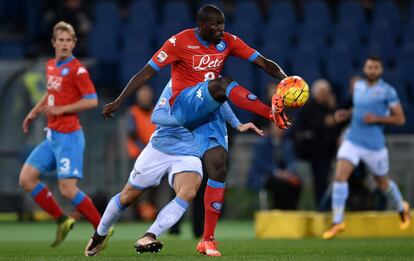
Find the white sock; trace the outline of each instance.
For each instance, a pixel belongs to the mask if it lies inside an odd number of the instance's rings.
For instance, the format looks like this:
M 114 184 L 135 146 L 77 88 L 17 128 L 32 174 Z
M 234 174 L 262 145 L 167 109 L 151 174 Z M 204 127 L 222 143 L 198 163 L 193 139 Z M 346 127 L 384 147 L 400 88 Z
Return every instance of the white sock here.
M 342 223 L 344 218 L 344 213 L 346 200 L 348 196 L 348 183 L 346 182 L 335 182 L 333 183 L 332 194 L 332 203 L 333 219 L 333 223 L 335 224 Z
M 395 207 L 396 207 L 397 211 L 402 212 L 403 210 L 403 199 L 400 191 L 397 185 L 393 180 L 389 179 L 389 185 L 387 191 L 386 189 L 386 194 L 391 198 L 393 202 Z
M 149 229 L 148 228 L 147 233 L 154 233 L 157 237 L 167 230 L 180 220 L 180 219 L 188 207 L 188 202 L 178 197 L 176 197 L 167 205 L 161 210 L 156 219 Z
M 103 236 L 107 235 L 108 231 L 110 228 L 119 218 L 124 212 L 126 208 L 126 206 L 121 205 L 120 200 L 119 202 L 120 194 L 117 194 L 111 199 L 107 206 L 99 224 L 97 230 L 98 235 Z

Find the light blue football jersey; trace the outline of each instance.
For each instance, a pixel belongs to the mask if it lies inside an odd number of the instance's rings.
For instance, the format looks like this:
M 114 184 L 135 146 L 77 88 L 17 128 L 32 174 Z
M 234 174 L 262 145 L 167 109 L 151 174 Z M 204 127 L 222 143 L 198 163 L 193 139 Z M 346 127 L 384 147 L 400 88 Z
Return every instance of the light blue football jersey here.
M 169 101 L 172 95 L 171 79 L 164 89 L 155 107 L 151 118 L 153 123 L 157 125 L 156 129 L 151 138 L 150 142 L 154 148 L 164 153 L 172 155 L 183 155 L 200 157 L 201 155 L 200 151 L 195 141 L 193 134 L 185 128 L 180 125 L 171 113 Z
M 214 119 L 207 124 L 201 126 L 192 132 L 181 126 L 171 112 L 169 101 L 172 95 L 171 79 L 164 89 L 156 105 L 152 114 L 152 122 L 158 126 L 153 134 L 150 141 L 154 148 L 167 154 L 174 155 L 189 155 L 201 157 L 211 144 L 211 138 L 218 142 L 213 144 L 222 145 L 228 151 L 227 140 L 227 132 L 226 121 L 234 128 L 241 124 L 237 117 L 231 109 L 227 102 L 223 103 L 213 116 Z
M 399 103 L 398 96 L 394 88 L 381 79 L 373 86 L 368 86 L 366 80 L 360 80 L 355 83 L 353 98 L 353 112 L 349 131 L 346 135 L 345 139 L 350 141 L 355 144 L 371 150 L 379 150 L 385 147 L 384 127 L 383 124 L 366 124 L 362 121 L 365 114 L 370 113 L 380 116 L 387 116 L 390 112 L 390 107 Z

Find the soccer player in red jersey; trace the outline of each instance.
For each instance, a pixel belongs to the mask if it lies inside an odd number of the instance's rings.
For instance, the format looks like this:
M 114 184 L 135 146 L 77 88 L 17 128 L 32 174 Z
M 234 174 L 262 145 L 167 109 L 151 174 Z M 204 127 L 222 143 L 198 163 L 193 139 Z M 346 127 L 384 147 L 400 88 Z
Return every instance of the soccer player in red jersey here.
M 172 113 L 179 123 L 194 133 L 196 141 L 204 153 L 202 159 L 205 170 L 209 178 L 204 198 L 205 212 L 205 226 L 203 238 L 198 245 L 196 250 L 201 253 L 212 256 L 220 256 L 214 237 L 214 232 L 224 200 L 225 178 L 227 153 L 226 149 L 227 143 L 223 128 L 217 121 L 217 115 L 219 106 L 228 99 L 238 107 L 249 111 L 274 121 L 281 128 L 288 128 L 290 124 L 284 112 L 282 99 L 276 95 L 271 108 L 259 101 L 257 97 L 229 77 L 219 77 L 227 56 L 232 55 L 250 61 L 273 77 L 281 80 L 287 76 L 276 63 L 264 57 L 245 43 L 238 37 L 224 31 L 224 14 L 220 9 L 212 5 L 204 5 L 197 13 L 197 28 L 184 30 L 168 39 L 147 64 L 132 78 L 118 98 L 113 102 L 106 105 L 103 110 L 104 117 L 111 117 L 125 99 L 132 94 L 166 65 L 171 64 L 171 71 L 173 95 L 170 101 Z
M 74 219 L 65 215 L 49 190 L 39 179 L 44 172 L 56 170 L 60 192 L 65 199 L 70 200 L 79 212 L 83 214 L 90 223 L 96 228 L 100 221 L 101 217 L 91 199 L 77 187 L 77 181 L 83 177 L 83 155 L 85 143 L 84 135 L 76 113 L 96 107 L 98 103 L 97 95 L 93 84 L 85 67 L 71 54 L 76 44 L 76 35 L 72 26 L 64 22 L 58 22 L 53 29 L 52 44 L 55 50 L 55 58 L 48 61 L 46 67 L 47 92 L 24 119 L 23 128 L 24 133 L 28 133 L 30 123 L 42 113 L 47 119 L 47 130 L 46 139 L 33 150 L 23 166 L 19 178 L 19 183 L 25 191 L 30 193 L 38 205 L 55 219 L 58 225 L 55 242 L 51 246 L 56 247 L 62 242 L 75 223 Z

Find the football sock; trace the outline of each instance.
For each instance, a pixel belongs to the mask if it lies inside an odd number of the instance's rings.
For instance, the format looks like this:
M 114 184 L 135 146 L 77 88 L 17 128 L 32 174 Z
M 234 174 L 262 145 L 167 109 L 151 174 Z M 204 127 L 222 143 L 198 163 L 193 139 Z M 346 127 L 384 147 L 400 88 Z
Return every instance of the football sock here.
M 93 225 L 95 229 L 98 227 L 101 217 L 90 197 L 86 195 L 86 194 L 79 190 L 78 191 L 75 196 L 72 200 L 72 203 L 80 213 L 84 215 L 87 220 Z
M 332 197 L 333 222 L 335 224 L 342 223 L 344 218 L 344 215 L 345 205 L 348 195 L 348 183 L 346 182 L 335 182 L 337 181 L 333 182 Z
M 103 236 L 107 235 L 108 232 L 110 228 L 119 218 L 124 212 L 127 206 L 123 206 L 120 202 L 120 194 L 117 194 L 111 199 L 107 206 L 99 224 L 96 231 L 98 235 Z
M 237 82 L 233 81 L 227 87 L 226 91 L 226 95 L 234 105 L 241 109 L 246 110 L 261 116 L 267 119 L 271 119 L 271 108 L 263 103 L 253 94 L 245 88 L 239 85 Z
M 188 207 L 189 203 L 186 201 L 176 196 L 172 201 L 161 210 L 156 219 L 149 229 L 148 228 L 147 233 L 152 233 L 157 237 L 167 230 L 179 221 L 182 216 Z
M 209 240 L 214 237 L 214 233 L 218 220 L 220 216 L 224 200 L 225 183 L 220 182 L 208 179 L 206 189 L 205 188 L 204 201 L 205 214 L 203 240 Z
M 48 213 L 56 220 L 57 220 L 63 216 L 63 212 L 53 197 L 52 194 L 45 185 L 39 182 L 35 187 L 30 193 L 34 200 L 42 209 Z
M 395 205 L 398 211 L 401 212 L 403 211 L 403 199 L 400 191 L 397 185 L 393 180 L 389 179 L 389 184 L 387 189 L 385 193 L 386 193 L 386 195 L 390 197 Z

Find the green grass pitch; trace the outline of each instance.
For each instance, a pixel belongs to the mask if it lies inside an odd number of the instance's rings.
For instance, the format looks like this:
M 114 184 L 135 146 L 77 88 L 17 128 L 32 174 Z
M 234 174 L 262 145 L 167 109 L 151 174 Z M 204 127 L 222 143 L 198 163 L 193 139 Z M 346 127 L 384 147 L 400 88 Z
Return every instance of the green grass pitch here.
M 259 240 L 254 238 L 252 222 L 237 222 L 225 221 L 220 223 L 216 235 L 220 243 L 219 248 L 223 255 L 219 260 L 414 260 L 414 239 L 407 238 L 379 239 L 337 239 L 330 241 L 324 241 L 320 239 L 285 240 Z M 92 232 L 91 226 L 87 223 L 79 222 L 63 244 L 55 250 L 49 247 L 54 237 L 55 225 L 49 222 L 35 223 L 28 223 L 0 222 L 0 260 L 75 260 L 88 259 L 88 257 L 82 257 L 84 247 Z M 164 247 L 160 253 L 156 254 L 147 253 L 139 255 L 133 249 L 133 245 L 138 237 L 144 232 L 148 225 L 143 223 L 118 223 L 115 228 L 115 233 L 109 242 L 108 248 L 96 259 L 103 260 L 134 260 L 138 259 L 155 260 L 192 260 L 209 258 L 195 253 L 195 247 L 197 240 L 191 238 L 190 229 L 190 224 L 186 223 L 182 226 L 183 233 L 178 238 L 167 235 L 160 238 L 164 243 Z

